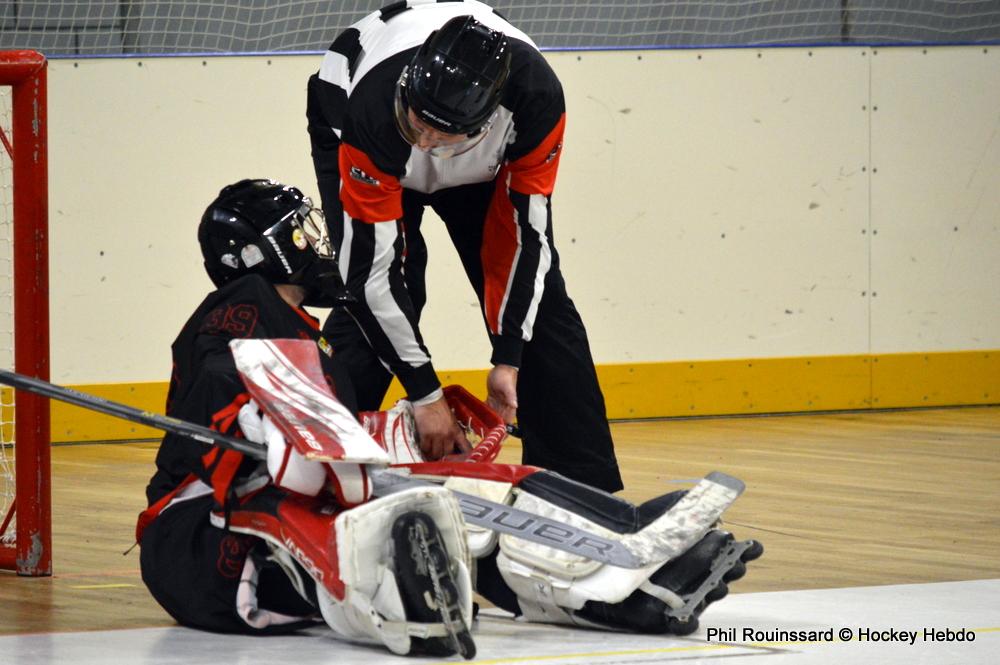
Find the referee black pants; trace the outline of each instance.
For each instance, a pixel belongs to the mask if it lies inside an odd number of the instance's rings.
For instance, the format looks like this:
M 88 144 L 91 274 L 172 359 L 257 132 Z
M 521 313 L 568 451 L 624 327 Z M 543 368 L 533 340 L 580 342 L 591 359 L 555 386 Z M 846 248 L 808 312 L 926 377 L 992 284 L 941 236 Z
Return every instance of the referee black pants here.
M 525 344 L 518 379 L 518 419 L 523 445 L 522 463 L 539 466 L 612 493 L 623 488 L 608 424 L 604 399 L 596 375 L 585 327 L 566 289 L 555 250 L 534 325 L 532 339 Z M 443 220 L 481 306 L 484 292 L 481 256 L 484 223 L 495 184 L 488 182 L 457 187 L 426 194 L 404 189 L 403 202 L 407 246 L 405 281 L 418 317 L 426 301 L 425 272 L 428 252 L 420 230 L 424 208 L 430 206 Z M 359 410 L 378 410 L 393 377 L 384 368 L 354 320 L 344 311 L 335 309 L 325 323 L 324 334 L 347 367 L 356 388 Z

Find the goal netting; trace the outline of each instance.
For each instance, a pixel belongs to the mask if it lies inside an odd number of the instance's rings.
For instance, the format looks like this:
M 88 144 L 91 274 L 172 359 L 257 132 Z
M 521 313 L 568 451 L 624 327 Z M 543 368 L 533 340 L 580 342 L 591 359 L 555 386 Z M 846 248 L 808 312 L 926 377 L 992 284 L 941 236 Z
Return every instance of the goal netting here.
M 0 367 L 47 380 L 49 371 L 48 340 L 47 184 L 45 58 L 34 51 L 0 51 Z M 51 575 L 49 459 L 49 410 L 47 400 L 2 386 L 0 390 L 0 568 L 14 569 L 21 575 Z
M 12 221 L 13 217 L 12 178 L 13 171 L 10 154 L 5 140 L 0 155 L 0 366 L 10 368 L 14 366 L 13 329 L 13 250 Z M 11 509 L 15 499 L 14 452 L 14 390 L 5 386 L 0 389 L 0 548 L 13 548 L 16 525 Z M 0 84 L 0 138 L 11 137 L 11 87 Z
M 488 3 L 546 48 L 704 47 L 754 45 L 893 44 L 983 43 L 1000 41 L 1000 3 L 993 0 L 540 0 L 493 0 Z M 0 48 L 32 48 L 49 55 L 79 55 L 296 52 L 325 50 L 338 32 L 366 14 L 389 4 L 388 0 L 349 0 L 342 2 L 308 0 L 173 0 L 159 1 L 66 0 L 0 3 Z

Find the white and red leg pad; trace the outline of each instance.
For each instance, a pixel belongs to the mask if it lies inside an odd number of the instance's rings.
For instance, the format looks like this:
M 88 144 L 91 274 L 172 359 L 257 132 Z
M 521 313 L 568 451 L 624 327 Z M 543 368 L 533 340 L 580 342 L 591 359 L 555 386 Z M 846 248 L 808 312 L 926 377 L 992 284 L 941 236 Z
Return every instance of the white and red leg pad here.
M 458 503 L 448 490 L 438 487 L 416 488 L 398 492 L 351 509 L 344 509 L 331 500 L 299 495 L 271 486 L 242 499 L 229 515 L 229 530 L 255 535 L 267 541 L 272 547 L 288 553 L 315 581 L 319 609 L 326 623 L 343 638 L 378 640 L 398 655 L 409 653 L 412 637 L 439 637 L 446 633 L 441 623 L 418 623 L 407 620 L 393 570 L 398 565 L 406 565 L 406 561 L 395 561 L 390 530 L 397 517 L 407 512 L 420 511 L 430 516 L 438 527 L 447 550 L 459 591 L 462 613 L 467 625 L 472 622 L 472 594 L 469 553 L 464 538 L 464 523 Z M 223 526 L 224 516 L 212 513 L 212 524 Z
M 504 581 L 517 596 L 519 606 L 526 620 L 550 623 L 571 624 L 583 623 L 572 614 L 591 599 L 610 604 L 622 601 L 643 584 L 666 560 L 657 560 L 643 568 L 627 569 L 608 565 L 548 547 L 501 534 L 499 539 L 500 551 L 497 557 L 497 567 Z M 617 539 L 623 536 L 567 509 L 521 491 L 512 504 L 517 508 L 587 530 L 610 539 Z
M 344 585 L 340 578 L 335 537 L 335 522 L 337 515 L 346 510 L 329 498 L 309 497 L 272 486 L 268 486 L 241 498 L 237 506 L 229 510 L 228 530 L 258 536 L 273 546 L 290 553 L 316 583 L 335 595 L 343 596 Z M 210 518 L 214 526 L 226 528 L 225 515 L 214 511 Z
M 405 614 L 393 570 L 396 566 L 413 565 L 405 560 L 395 560 L 392 543 L 391 530 L 396 518 L 407 512 L 418 511 L 429 515 L 438 527 L 447 550 L 458 590 L 461 612 L 466 625 L 472 625 L 472 588 L 470 574 L 471 561 L 464 537 L 464 523 L 458 503 L 448 490 L 438 487 L 421 487 L 394 493 L 341 513 L 336 520 L 337 543 L 340 575 L 346 591 L 342 597 L 321 592 L 319 599 L 321 613 L 328 624 L 340 634 L 355 638 L 375 638 L 396 654 L 408 654 L 411 649 L 411 637 L 426 638 L 446 635 L 443 624 L 410 622 Z
M 443 483 L 445 488 L 477 496 L 497 503 L 510 504 L 513 500 L 512 488 L 524 478 L 538 472 L 540 468 L 523 465 L 439 461 L 422 463 L 395 465 L 408 469 L 413 477 Z M 498 532 L 467 523 L 466 532 L 468 546 L 473 558 L 477 559 L 492 553 L 497 545 Z

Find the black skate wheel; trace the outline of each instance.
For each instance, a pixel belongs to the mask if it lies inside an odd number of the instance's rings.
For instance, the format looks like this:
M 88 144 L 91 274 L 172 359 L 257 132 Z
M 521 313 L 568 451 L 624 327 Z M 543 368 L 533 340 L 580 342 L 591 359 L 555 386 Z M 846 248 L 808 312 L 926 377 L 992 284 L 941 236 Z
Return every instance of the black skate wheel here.
M 723 575 L 723 580 L 726 582 L 732 582 L 741 579 L 746 573 L 746 565 L 741 561 L 737 561 L 730 570 Z
M 729 591 L 727 584 L 721 581 L 718 586 L 707 593 L 705 599 L 708 604 L 722 599 L 728 595 Z
M 758 541 L 750 541 L 751 545 L 744 552 L 741 556 L 741 561 L 747 562 L 755 560 L 761 557 L 764 552 L 764 546 Z

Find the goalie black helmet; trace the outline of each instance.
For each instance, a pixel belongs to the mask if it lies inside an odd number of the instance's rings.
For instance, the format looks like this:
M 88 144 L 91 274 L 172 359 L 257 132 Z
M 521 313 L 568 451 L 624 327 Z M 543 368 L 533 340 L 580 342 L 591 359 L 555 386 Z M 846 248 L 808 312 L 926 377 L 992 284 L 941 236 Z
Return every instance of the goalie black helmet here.
M 475 136 L 484 134 L 500 103 L 504 87 L 510 71 L 510 54 L 509 41 L 503 33 L 491 29 L 470 16 L 459 16 L 450 20 L 428 37 L 401 76 L 396 91 L 396 117 L 404 136 L 412 143 L 406 132 L 406 112 L 411 109 L 420 121 L 442 133 Z
M 324 215 L 299 189 L 266 179 L 245 179 L 222 189 L 219 195 L 206 209 L 198 229 L 198 236 L 207 273 L 217 287 L 249 273 L 259 274 L 274 284 L 293 284 L 305 287 L 307 292 L 305 304 L 332 306 L 336 297 L 324 293 L 323 285 L 333 277 L 340 278 Z

